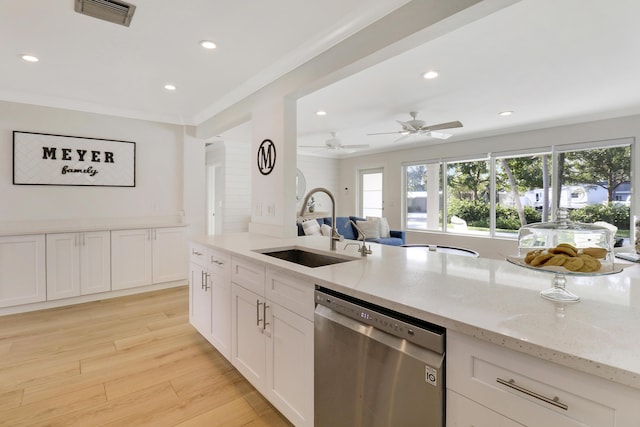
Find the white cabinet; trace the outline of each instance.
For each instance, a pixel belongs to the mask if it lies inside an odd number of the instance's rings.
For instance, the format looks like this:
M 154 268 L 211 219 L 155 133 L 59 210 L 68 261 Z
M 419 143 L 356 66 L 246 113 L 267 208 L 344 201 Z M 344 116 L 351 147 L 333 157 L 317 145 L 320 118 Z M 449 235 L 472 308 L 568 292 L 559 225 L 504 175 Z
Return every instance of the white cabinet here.
M 118 230 L 111 232 L 112 286 L 113 290 L 124 289 L 169 281 L 184 279 L 187 274 L 187 254 L 183 227 L 169 227 L 167 228 Z
M 230 361 L 231 335 L 231 306 L 230 257 L 226 254 L 197 245 L 191 245 L 189 282 L 190 286 L 190 323 Z
M 514 425 L 563 427 L 567 426 L 620 427 L 637 426 L 640 418 L 640 391 L 493 344 L 451 331 L 447 335 L 447 426 L 477 426 Z
M 447 412 L 447 427 L 519 427 L 524 425 L 516 422 L 473 401 L 451 390 L 447 390 L 446 410 Z
M 131 230 L 117 230 L 111 232 L 111 250 L 112 272 L 112 290 L 117 290 L 152 284 L 152 234 L 150 229 L 133 229 Z
M 5 307 L 23 304 L 45 301 L 46 297 L 46 276 L 45 237 L 42 233 L 34 235 L 6 236 L 0 237 L 0 307 Z
M 256 389 L 264 394 L 266 373 L 266 335 L 271 332 L 265 328 L 264 315 L 267 309 L 264 298 L 232 282 L 232 342 L 231 361 L 236 368 Z
M 52 300 L 109 291 L 111 287 L 110 264 L 110 235 L 108 231 L 98 231 L 94 232 L 46 234 L 47 300 Z
M 313 315 L 313 285 L 305 282 L 291 273 L 270 268 L 265 269 L 264 265 L 233 257 L 232 265 L 232 363 L 275 407 L 297 426 L 313 426 Z
M 152 283 L 160 283 L 184 279 L 186 274 L 187 264 L 187 249 L 184 228 L 180 227 L 170 227 L 166 228 L 151 229 L 152 237 Z
M 217 350 L 229 360 L 231 360 L 231 303 L 232 299 L 231 294 L 231 257 L 227 254 L 212 250 L 210 250 L 208 255 L 209 259 L 209 278 L 212 303 L 210 323 L 211 327 L 211 342 Z

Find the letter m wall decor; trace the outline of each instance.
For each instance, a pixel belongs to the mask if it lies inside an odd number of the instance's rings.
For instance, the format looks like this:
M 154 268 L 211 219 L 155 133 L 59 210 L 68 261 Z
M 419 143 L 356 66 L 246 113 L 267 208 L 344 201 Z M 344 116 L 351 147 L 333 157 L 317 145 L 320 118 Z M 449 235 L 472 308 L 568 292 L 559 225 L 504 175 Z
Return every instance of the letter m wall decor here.
M 29 132 L 13 131 L 13 185 L 47 185 L 135 187 L 135 142 L 56 135 Z

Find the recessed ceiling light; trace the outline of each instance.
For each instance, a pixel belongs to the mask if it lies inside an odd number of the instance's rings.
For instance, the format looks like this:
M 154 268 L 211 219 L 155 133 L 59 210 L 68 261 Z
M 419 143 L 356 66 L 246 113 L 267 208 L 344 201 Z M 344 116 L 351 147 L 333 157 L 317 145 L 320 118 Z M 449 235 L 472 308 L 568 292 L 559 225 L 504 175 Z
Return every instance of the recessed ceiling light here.
M 204 40 L 200 42 L 200 44 L 201 46 L 206 49 L 214 49 L 218 46 L 213 42 L 208 40 Z
M 40 60 L 36 57 L 31 55 L 25 55 L 27 54 L 21 56 L 21 57 L 24 61 L 31 62 L 37 62 Z
M 323 116 L 327 115 L 327 112 L 323 110 L 318 110 L 320 111 L 316 111 L 316 115 L 319 116 Z
M 439 73 L 437 71 L 431 70 L 424 73 L 423 76 L 426 79 L 433 79 L 437 77 L 438 77 Z
M 515 112 L 511 111 L 503 111 L 498 114 L 501 116 L 509 116 L 513 114 Z
M 166 90 L 171 91 L 175 91 L 177 89 L 175 85 L 171 84 L 165 84 L 164 87 Z

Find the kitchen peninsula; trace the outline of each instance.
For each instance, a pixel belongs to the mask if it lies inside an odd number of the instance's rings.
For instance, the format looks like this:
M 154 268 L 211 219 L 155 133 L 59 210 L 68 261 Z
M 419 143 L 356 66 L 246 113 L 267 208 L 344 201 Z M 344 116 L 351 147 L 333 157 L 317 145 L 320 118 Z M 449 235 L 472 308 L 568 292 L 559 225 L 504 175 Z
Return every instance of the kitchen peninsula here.
M 637 339 L 637 329 L 640 324 L 640 268 L 632 265 L 617 274 L 592 277 L 569 277 L 567 287 L 582 298 L 581 302 L 569 304 L 555 303 L 541 298 L 538 292 L 550 286 L 553 275 L 516 266 L 505 261 L 440 254 L 424 248 L 400 248 L 374 244 L 372 255 L 361 258 L 354 246 L 338 245 L 336 255 L 354 257 L 352 261 L 317 268 L 309 268 L 261 254 L 267 249 L 300 247 L 327 253 L 329 245 L 326 237 L 308 236 L 288 239 L 274 238 L 256 234 L 240 233 L 196 238 L 192 242 L 191 254 L 201 248 L 210 249 L 228 256 L 233 267 L 235 260 L 263 266 L 283 278 L 290 276 L 307 286 L 311 295 L 315 284 L 442 326 L 447 329 L 447 351 L 448 425 L 453 425 L 452 410 L 469 411 L 472 396 L 457 396 L 453 386 L 465 386 L 462 370 L 451 370 L 456 364 L 473 366 L 471 375 L 481 375 L 486 366 L 507 368 L 511 359 L 524 358 L 523 366 L 533 369 L 524 378 L 534 378 L 553 400 L 556 388 L 566 385 L 575 393 L 580 392 L 584 378 L 596 384 L 583 389 L 600 389 L 602 394 L 620 402 L 618 407 L 604 402 L 597 396 L 578 397 L 577 402 L 569 405 L 568 417 L 574 419 L 571 410 L 582 405 L 596 412 L 585 415 L 586 419 L 601 420 L 598 425 L 632 426 L 640 420 L 640 409 L 631 402 L 640 402 L 640 345 Z M 460 352 L 465 349 L 473 352 L 476 347 L 497 361 L 488 363 L 474 353 L 466 363 Z M 490 407 L 492 416 L 504 414 L 510 418 L 509 409 L 491 408 L 491 401 L 481 401 L 482 408 Z M 310 296 L 303 310 L 313 309 L 313 301 Z M 505 406 L 514 406 L 507 400 L 499 400 Z M 527 404 L 537 399 L 526 397 Z M 467 406 L 457 406 L 463 400 Z M 577 383 L 571 378 L 578 374 Z M 557 382 L 549 387 L 547 381 Z M 289 418 L 288 414 L 276 405 Z

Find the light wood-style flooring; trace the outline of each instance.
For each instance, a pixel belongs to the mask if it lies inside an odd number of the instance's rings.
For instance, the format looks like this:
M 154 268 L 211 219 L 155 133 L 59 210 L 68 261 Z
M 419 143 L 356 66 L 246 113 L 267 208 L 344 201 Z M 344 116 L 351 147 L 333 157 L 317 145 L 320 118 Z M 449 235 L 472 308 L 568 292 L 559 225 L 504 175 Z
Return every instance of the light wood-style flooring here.
M 190 426 L 287 426 L 291 425 L 188 323 L 188 286 L 29 313 L 0 317 L 0 426 Z

